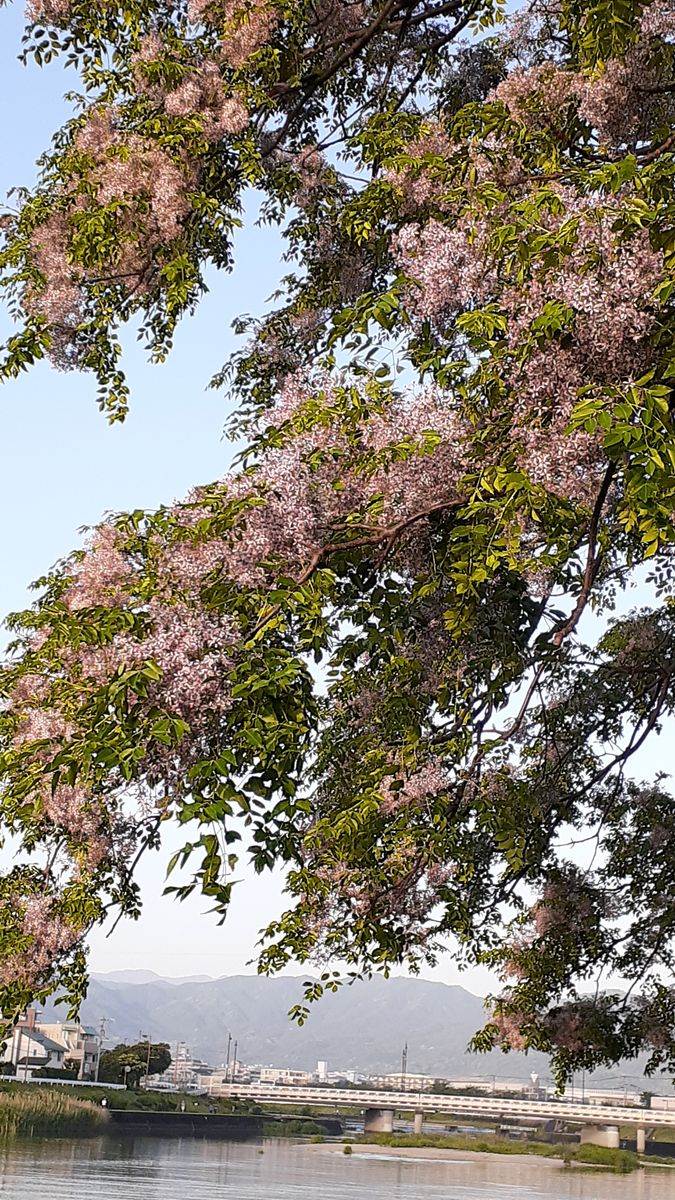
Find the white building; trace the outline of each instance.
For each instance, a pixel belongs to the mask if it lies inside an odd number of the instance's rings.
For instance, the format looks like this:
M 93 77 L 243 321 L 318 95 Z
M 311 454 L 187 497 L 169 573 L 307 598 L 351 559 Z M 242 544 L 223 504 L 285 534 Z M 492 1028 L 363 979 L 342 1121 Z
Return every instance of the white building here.
M 432 1091 L 438 1078 L 419 1074 L 408 1074 L 404 1075 L 400 1072 L 373 1075 L 366 1081 L 370 1087 L 401 1091 Z
M 46 1023 L 38 1021 L 35 1026 L 39 1032 L 65 1048 L 64 1063 L 78 1066 L 78 1080 L 94 1080 L 96 1073 L 96 1068 L 99 1051 L 99 1040 L 96 1030 L 91 1027 L 81 1025 L 76 1021 Z
M 5 1050 L 5 1062 L 11 1062 L 16 1069 L 16 1075 L 19 1080 L 26 1081 L 31 1080 L 34 1070 L 50 1069 L 59 1070 L 63 1069 L 66 1051 L 64 1046 L 48 1037 L 35 1028 L 34 1023 L 24 1023 L 14 1026 L 11 1039 Z
M 211 1075 L 214 1069 L 202 1060 L 194 1058 L 186 1043 L 177 1043 L 171 1047 L 172 1059 L 171 1065 L 162 1074 L 150 1076 L 148 1083 L 151 1090 L 170 1091 L 182 1091 L 191 1092 L 203 1090 L 203 1078 Z
M 28 1008 L 14 1028 L 10 1042 L 5 1051 L 4 1061 L 13 1063 L 20 1078 L 30 1078 L 31 1071 L 44 1068 L 60 1071 L 65 1068 L 77 1070 L 77 1079 L 83 1081 L 94 1080 L 99 1048 L 99 1041 L 95 1030 L 76 1021 L 60 1022 L 41 1022 L 37 1010 Z
M 264 1067 L 260 1071 L 260 1084 L 277 1084 L 285 1086 L 299 1085 L 303 1086 L 308 1085 L 315 1081 L 312 1073 L 305 1071 L 286 1068 Z

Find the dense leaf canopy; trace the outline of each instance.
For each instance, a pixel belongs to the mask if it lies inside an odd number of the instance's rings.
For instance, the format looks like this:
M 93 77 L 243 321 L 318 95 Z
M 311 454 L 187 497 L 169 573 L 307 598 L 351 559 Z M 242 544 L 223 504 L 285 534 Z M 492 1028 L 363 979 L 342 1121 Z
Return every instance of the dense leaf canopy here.
M 133 1044 L 123 1043 L 101 1053 L 100 1057 L 98 1078 L 102 1082 L 125 1083 L 129 1088 L 138 1087 L 140 1080 L 147 1074 L 160 1074 L 168 1070 L 172 1061 L 168 1043 L 153 1043 L 141 1042 Z
M 1 678 L 0 755 L 3 824 L 24 846 L 15 868 L 0 881 L 0 997 L 6 1018 L 57 984 L 77 999 L 84 985 L 83 935 L 111 911 L 138 912 L 137 856 L 160 842 L 165 822 L 198 823 L 199 832 L 170 865 L 179 897 L 200 888 L 225 915 L 238 858 L 288 869 L 288 910 L 265 931 L 260 967 L 273 972 L 292 960 L 344 964 L 347 974 L 431 962 L 441 946 L 500 971 L 506 984 L 476 1045 L 550 1050 L 558 1075 L 648 1051 L 650 1069 L 675 1069 L 673 798 L 664 779 L 635 779 L 629 761 L 675 708 L 673 349 L 675 117 L 675 4 L 670 0 L 534 0 L 505 17 L 498 0 L 29 0 L 25 54 L 41 63 L 62 54 L 78 69 L 84 94 L 43 160 L 39 184 L 2 217 L 0 272 L 17 325 L 1 364 L 8 380 L 39 358 L 92 373 L 109 420 L 123 419 L 128 402 L 118 330 L 134 319 L 155 358 L 166 356 L 177 321 L 198 304 L 207 267 L 232 268 L 232 239 L 253 188 L 263 221 L 278 224 L 289 264 L 273 312 L 239 322 L 244 345 L 215 382 L 235 404 L 234 434 L 247 445 L 230 475 L 157 512 L 124 514 L 93 530 L 86 545 L 44 578 L 36 607 L 11 619 L 15 641 Z M 638 580 L 644 607 L 632 612 L 623 594 Z M 328 971 L 309 998 L 335 981 Z

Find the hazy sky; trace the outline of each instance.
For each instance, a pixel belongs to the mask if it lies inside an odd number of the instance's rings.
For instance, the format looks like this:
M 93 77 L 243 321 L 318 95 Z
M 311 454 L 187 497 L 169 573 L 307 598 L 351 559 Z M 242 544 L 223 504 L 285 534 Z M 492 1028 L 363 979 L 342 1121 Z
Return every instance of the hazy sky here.
M 131 414 L 124 425 L 110 428 L 96 407 L 93 378 L 59 373 L 43 365 L 4 387 L 0 400 L 0 440 L 3 452 L 0 479 L 0 561 L 0 615 L 25 605 L 27 584 L 78 543 L 78 527 L 95 522 L 105 511 L 150 506 L 182 496 L 193 483 L 211 481 L 227 469 L 231 448 L 220 436 L 228 408 L 225 396 L 204 390 L 210 375 L 220 367 L 232 348 L 231 319 L 242 311 L 259 312 L 281 272 L 279 239 L 268 229 L 248 229 L 239 237 L 239 268 L 235 275 L 216 278 L 195 319 L 183 322 L 173 354 L 165 367 L 148 366 L 133 339 L 128 339 L 126 365 L 133 392 Z M 198 900 L 179 904 L 161 896 L 165 862 L 182 839 L 175 838 L 161 854 L 150 857 L 139 872 L 146 904 L 141 921 L 121 924 L 110 939 L 98 932 L 91 938 L 91 967 L 97 971 L 144 967 L 167 975 L 248 973 L 258 929 L 279 910 L 281 879 L 245 878 L 235 897 L 231 916 L 223 928 L 204 912 L 206 905 Z M 23 16 L 19 7 L 0 8 L 0 110 L 4 115 L 0 160 L 0 196 L 13 186 L 32 182 L 35 160 L 62 116 L 61 94 L 77 82 L 54 66 L 42 71 L 15 63 L 12 47 L 19 48 Z M 491 983 L 487 971 L 473 971 L 460 978 L 450 954 L 425 976 L 464 985 L 483 993 Z M 0 336 L 9 330 L 5 317 L 0 313 Z

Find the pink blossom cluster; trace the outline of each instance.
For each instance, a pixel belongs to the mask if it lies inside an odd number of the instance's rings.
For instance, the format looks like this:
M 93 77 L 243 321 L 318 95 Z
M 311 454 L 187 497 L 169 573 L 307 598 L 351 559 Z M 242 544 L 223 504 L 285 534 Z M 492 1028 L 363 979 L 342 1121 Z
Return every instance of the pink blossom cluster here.
M 395 789 L 392 785 L 393 781 L 389 776 L 380 788 L 381 802 L 381 811 L 387 815 L 392 815 L 403 809 L 419 807 L 431 797 L 435 797 L 447 787 L 447 778 L 440 764 L 432 763 L 424 766 L 403 780 L 397 780 L 403 785 Z
M 111 855 L 114 849 L 114 840 L 111 834 L 109 817 L 104 814 L 99 802 L 93 799 L 87 790 L 80 786 L 60 784 L 54 788 L 46 787 L 42 795 L 42 817 L 52 825 L 70 836 L 81 850 L 82 870 L 87 874 L 93 873 L 99 865 Z
M 69 249 L 71 230 L 66 214 L 55 210 L 33 231 L 31 239 L 31 261 L 45 279 L 46 286 L 39 296 L 39 309 L 48 324 L 74 326 L 79 322 L 81 299 L 80 285 L 81 281 L 81 270 L 69 261 Z
M 146 661 L 152 659 L 163 673 L 160 682 L 151 687 L 147 701 L 191 723 L 211 714 L 226 712 L 230 704 L 225 678 L 232 665 L 232 649 L 238 633 L 234 620 L 207 610 L 200 602 L 199 589 L 208 575 L 223 561 L 225 546 L 220 540 L 196 546 L 179 538 L 171 547 L 176 549 L 176 557 L 165 550 L 162 565 L 167 575 L 159 593 L 143 605 L 149 628 L 144 637 L 134 638 L 125 633 L 116 637 L 112 643 L 77 648 L 77 663 L 87 678 L 104 685 L 121 668 L 139 667 Z M 107 607 L 140 607 L 133 588 L 137 578 L 130 556 L 123 551 L 124 539 L 115 524 L 98 526 L 82 556 L 75 562 L 72 581 L 63 594 L 63 601 L 72 612 L 99 605 Z M 174 593 L 178 581 L 181 592 Z
M 53 352 L 58 365 L 67 365 L 67 352 L 83 312 L 83 303 L 87 286 L 95 281 L 115 283 L 129 295 L 148 293 L 156 278 L 157 263 L 166 248 L 182 234 L 182 225 L 191 208 L 190 194 L 197 181 L 196 166 L 177 162 L 150 140 L 117 129 L 114 109 L 94 109 L 75 137 L 75 150 L 91 159 L 87 190 L 80 187 L 80 175 L 75 171 L 51 214 L 34 228 L 31 237 L 31 259 L 42 280 L 29 286 L 26 298 L 28 308 L 44 318 L 55 334 Z M 94 266 L 82 264 L 73 253 L 73 237 L 77 218 L 97 205 L 113 214 L 117 232 L 109 260 Z
M 507 338 L 513 359 L 505 362 L 504 377 L 512 392 L 512 440 L 523 468 L 533 481 L 570 500 L 588 504 L 597 492 L 597 479 L 604 466 L 603 435 L 567 431 L 582 388 L 594 383 L 599 386 L 628 386 L 650 366 L 653 354 L 648 340 L 656 322 L 655 290 L 664 273 L 663 254 L 652 249 L 648 232 L 640 229 L 627 238 L 615 231 L 619 210 L 617 201 L 578 197 L 572 190 L 554 183 L 550 210 L 539 210 L 538 222 L 556 237 L 573 223 L 576 234 L 572 250 L 514 284 L 491 246 L 492 217 L 460 214 L 450 224 L 433 217 L 423 224 L 408 222 L 393 239 L 394 261 L 412 280 L 408 303 L 414 316 L 431 319 L 442 330 L 461 312 L 490 303 L 497 303 L 507 319 Z M 571 328 L 568 343 L 554 337 L 531 339 L 533 325 L 552 301 L 570 314 Z
M 577 96 L 578 78 L 574 73 L 561 70 L 551 63 L 534 65 L 529 68 L 516 67 L 496 86 L 489 99 L 502 103 L 513 117 L 521 120 L 532 129 L 547 129 Z
M 294 196 L 294 203 L 301 209 L 305 208 L 312 202 L 326 169 L 326 161 L 315 144 L 309 144 L 298 153 L 292 156 L 291 163 L 298 176 L 299 183 Z
M 573 933 L 575 929 L 585 928 L 594 915 L 593 905 L 587 891 L 575 885 L 573 880 L 569 878 L 563 881 L 546 883 L 540 900 L 536 902 L 531 911 L 537 937 L 541 938 L 550 932 L 560 932 Z
M 195 23 L 203 22 L 215 28 L 220 35 L 223 58 L 236 70 L 244 66 L 251 56 L 268 43 L 279 21 L 279 14 L 271 0 L 189 0 L 187 10 L 189 19 Z
M 29 23 L 50 25 L 59 28 L 65 28 L 69 23 L 72 13 L 72 5 L 71 0 L 28 0 L 26 7 L 26 17 Z
M 427 927 L 430 916 L 441 901 L 443 891 L 454 876 L 455 867 L 435 862 L 409 839 L 401 839 L 391 853 L 376 864 L 376 875 L 371 879 L 340 862 L 325 863 L 316 867 L 316 876 L 325 886 L 321 892 L 302 896 L 303 924 L 316 941 L 315 951 L 320 953 L 322 938 L 344 920 L 345 908 L 363 921 L 392 922 L 398 929 L 405 928 L 408 945 L 423 945 L 429 936 Z
M 674 113 L 673 100 L 668 90 L 659 85 L 669 82 L 669 76 L 663 76 L 665 59 L 654 53 L 654 39 L 671 38 L 675 33 L 675 15 L 670 0 L 655 0 L 643 10 L 638 26 L 638 38 L 621 59 L 610 59 L 591 74 L 559 68 L 554 62 L 540 63 L 526 68 L 516 67 L 494 90 L 490 98 L 503 103 L 512 117 L 534 130 L 555 128 L 573 104 L 579 114 L 593 129 L 601 145 L 619 147 L 650 139 L 652 131 L 658 124 L 671 121 Z
M 166 95 L 164 102 L 165 111 L 172 116 L 184 116 L 197 115 L 201 117 L 204 136 L 209 141 L 218 141 L 226 135 L 235 135 L 242 132 L 248 124 L 249 116 L 246 107 L 237 96 L 228 94 L 216 62 L 211 61 L 205 63 L 186 77 L 180 86 Z
M 656 1051 L 668 1050 L 673 1045 L 673 1032 L 664 1021 L 662 1015 L 652 1010 L 647 1002 L 641 1014 L 641 1033 L 646 1042 Z
M 303 572 L 325 545 L 348 532 L 347 517 L 376 501 L 378 515 L 355 527 L 357 534 L 367 528 L 379 553 L 378 531 L 440 505 L 459 501 L 465 437 L 451 399 L 437 390 L 396 398 L 382 411 L 362 420 L 353 442 L 345 433 L 335 384 L 291 377 L 284 388 L 273 421 L 281 434 L 295 422 L 307 426 L 264 452 L 254 473 L 230 477 L 222 484 L 222 504 L 241 500 L 246 506 L 232 532 L 212 532 L 213 501 L 199 491 L 169 512 L 173 533 L 150 531 L 144 553 L 111 521 L 92 531 L 83 550 L 74 556 L 60 600 L 73 620 L 88 628 L 91 608 L 126 612 L 134 619 L 109 626 L 119 631 L 102 640 L 76 637 L 59 648 L 45 675 L 40 672 L 41 652 L 50 629 L 40 629 L 33 638 L 34 671 L 19 676 L 8 704 L 16 719 L 14 747 L 20 757 L 42 765 L 44 773 L 35 786 L 36 811 L 47 826 L 68 836 L 77 871 L 93 872 L 121 850 L 125 805 L 116 810 L 112 798 L 123 781 L 111 778 L 105 817 L 87 778 L 73 785 L 48 786 L 54 756 L 78 739 L 78 707 L 122 673 L 154 664 L 158 677 L 150 673 L 131 698 L 140 716 L 164 712 L 185 722 L 189 730 L 177 746 L 146 746 L 145 777 L 150 787 L 182 778 L 198 754 L 204 733 L 228 713 L 232 705 L 229 682 L 240 634 L 235 618 L 204 602 L 204 587 L 219 576 L 240 588 L 270 586 L 276 570 Z M 444 787 L 441 767 L 431 763 L 406 781 L 406 803 L 415 804 Z M 422 880 L 416 867 L 418 909 L 430 904 L 441 883 Z M 320 421 L 307 419 L 319 400 Z M 145 572 L 152 561 L 152 589 Z
M 72 611 L 100 605 L 110 607 L 123 603 L 127 598 L 127 589 L 133 577 L 133 569 L 129 559 L 123 550 L 123 540 L 116 526 L 111 523 L 104 523 L 96 528 L 90 536 L 85 550 L 74 564 L 72 580 L 64 595 L 65 602 Z
M 429 123 L 419 137 L 405 147 L 406 157 L 413 159 L 414 165 L 409 163 L 390 168 L 383 173 L 383 178 L 393 184 L 399 194 L 401 207 L 406 213 L 415 213 L 432 203 L 435 208 L 443 207 L 442 199 L 439 195 L 442 166 L 460 152 L 460 146 L 451 140 L 441 125 L 435 121 Z M 433 163 L 438 160 L 439 170 L 433 171 Z
M 314 422 L 303 428 L 303 413 L 318 394 L 323 395 L 329 411 L 334 385 L 325 379 L 312 382 L 299 375 L 287 378 L 277 407 L 269 417 L 274 426 L 297 425 L 281 446 L 274 446 L 264 454 L 253 481 L 240 478 L 227 481 L 227 493 L 232 497 L 257 489 L 262 501 L 244 515 L 245 532 L 224 550 L 224 571 L 240 586 L 261 586 L 270 575 L 264 564 L 280 559 L 293 570 L 302 570 L 321 548 L 346 532 L 342 524 L 361 508 L 378 501 L 381 515 L 368 523 L 369 533 L 415 517 L 439 506 L 460 501 L 461 481 L 466 469 L 466 428 L 450 396 L 435 389 L 400 396 L 381 413 L 373 413 L 358 425 L 358 438 L 351 441 L 340 424 L 339 407 L 334 420 Z M 199 571 L 195 555 L 211 562 L 211 549 L 187 549 L 187 571 Z M 354 532 L 364 532 L 357 524 Z
M 412 223 L 404 226 L 392 239 L 392 249 L 395 262 L 415 279 L 415 288 L 411 291 L 410 306 L 417 316 L 425 318 L 437 318 L 459 312 L 476 304 L 484 303 L 495 294 L 498 284 L 494 261 L 488 253 L 485 230 L 470 216 L 464 216 L 450 226 L 432 218 L 423 227 Z
M 528 1044 L 526 1035 L 523 1030 L 525 1019 L 522 1015 L 510 1012 L 497 1011 L 490 1015 L 490 1024 L 496 1028 L 496 1043 L 506 1050 L 525 1051 Z
M 28 948 L 9 954 L 0 964 L 0 986 L 20 985 L 27 988 L 34 987 L 46 978 L 51 971 L 55 960 L 72 949 L 80 939 L 82 931 L 54 911 L 53 897 L 46 893 L 4 900 L 10 921 L 19 918 L 21 935 L 29 940 Z
M 522 366 L 514 367 L 510 378 L 515 399 L 513 436 L 523 447 L 523 466 L 533 480 L 558 494 L 589 504 L 597 491 L 597 480 L 605 465 L 601 433 L 591 435 L 582 430 L 568 432 L 568 426 L 582 387 L 590 385 L 627 387 L 650 367 L 653 355 L 648 339 L 656 320 L 655 290 L 664 275 L 663 255 L 652 249 L 647 231 L 639 230 L 624 242 L 613 231 L 619 210 L 612 204 L 595 204 L 580 200 L 560 188 L 565 215 L 553 219 L 552 228 L 561 228 L 567 220 L 577 221 L 577 235 L 572 253 L 564 255 L 558 266 L 532 278 L 524 288 L 503 292 L 503 301 L 510 316 L 510 339 L 514 346 L 527 335 L 533 322 L 549 300 L 557 300 L 574 314 L 569 348 L 552 338 L 527 356 Z
M 643 37 L 668 38 L 675 36 L 675 5 L 672 0 L 653 0 L 643 9 L 640 19 L 640 30 Z
M 216 143 L 226 136 L 240 134 L 249 124 L 249 113 L 242 99 L 223 77 L 220 64 L 215 57 L 187 67 L 184 77 L 178 86 L 171 88 L 148 78 L 146 65 L 161 60 L 164 45 L 156 34 L 144 39 L 134 63 L 134 77 L 139 91 L 149 96 L 155 105 L 173 117 L 199 117 L 205 140 Z

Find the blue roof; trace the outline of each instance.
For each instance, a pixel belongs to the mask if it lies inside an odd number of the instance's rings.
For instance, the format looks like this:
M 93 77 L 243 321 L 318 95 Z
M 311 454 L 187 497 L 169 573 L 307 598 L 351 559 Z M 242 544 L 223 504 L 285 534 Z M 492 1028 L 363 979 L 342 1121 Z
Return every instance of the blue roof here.
M 36 1030 L 29 1030 L 24 1028 L 23 1031 L 24 1036 L 40 1045 L 49 1053 L 65 1053 L 67 1047 L 53 1040 Z

